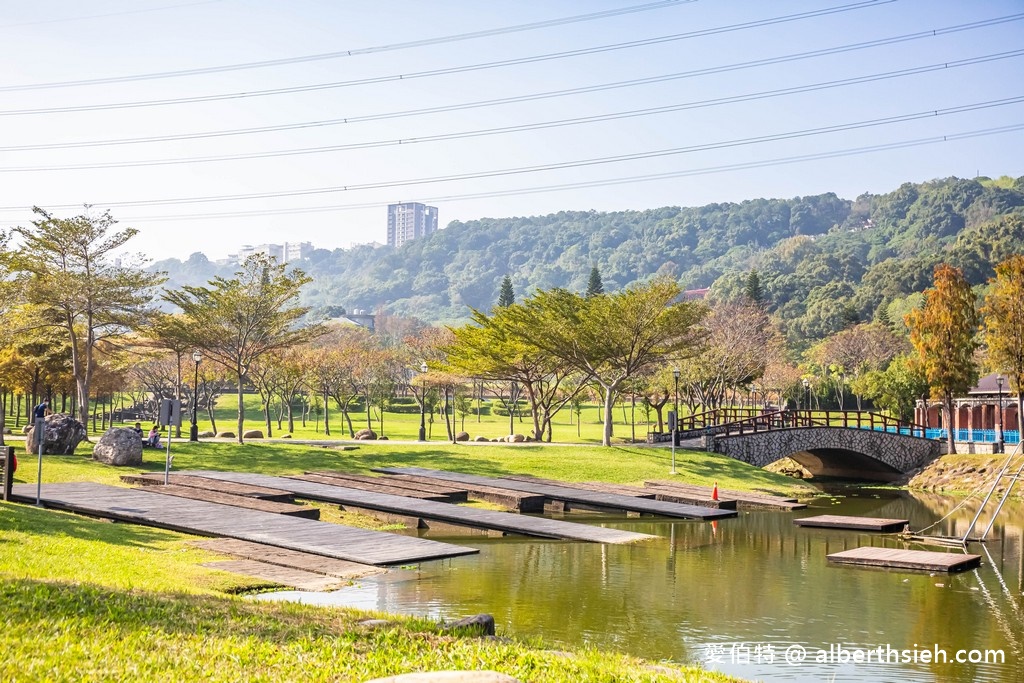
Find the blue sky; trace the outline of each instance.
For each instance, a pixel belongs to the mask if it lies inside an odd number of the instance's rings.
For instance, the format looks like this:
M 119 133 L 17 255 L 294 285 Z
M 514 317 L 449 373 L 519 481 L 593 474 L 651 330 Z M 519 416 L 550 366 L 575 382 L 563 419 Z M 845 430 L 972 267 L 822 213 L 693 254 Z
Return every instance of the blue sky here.
M 567 211 L 637 209 L 833 192 L 846 197 L 944 176 L 1024 175 L 1024 129 L 925 144 L 901 145 L 1024 124 L 1024 92 L 1023 55 L 1006 55 L 1024 49 L 1024 20 L 838 52 L 840 48 L 1024 13 L 1020 0 L 963 2 L 918 0 L 682 1 L 611 17 L 415 47 L 400 44 L 651 4 L 654 0 L 472 2 L 468 0 L 215 1 L 39 0 L 0 4 L 0 227 L 28 223 L 32 204 L 71 216 L 84 203 L 110 207 L 116 219 L 141 231 L 131 246 L 155 259 L 199 251 L 218 259 L 245 243 L 307 241 L 329 248 L 385 239 L 387 202 L 427 200 L 439 207 L 441 222 Z M 834 13 L 594 54 L 400 80 L 393 77 L 766 21 L 831 8 Z M 282 65 L 170 77 L 40 88 L 32 86 L 243 64 L 384 46 L 396 48 Z M 367 79 L 377 83 L 199 102 L 73 111 L 40 110 L 225 95 Z M 465 133 L 671 107 L 676 111 L 529 130 L 460 137 Z M 456 108 L 467 104 L 675 75 L 687 77 L 497 105 Z M 284 126 L 290 130 L 120 144 L 108 142 Z M 864 82 L 756 99 L 752 95 L 849 79 Z M 195 160 L 341 146 L 349 149 L 216 161 Z M 815 51 L 831 53 L 759 66 L 734 66 Z M 201 202 L 211 197 L 283 193 L 291 196 Z M 298 124 L 360 117 L 376 120 L 293 128 Z M 494 172 L 559 164 L 564 168 L 485 176 Z M 909 116 L 902 121 L 850 129 L 849 124 Z M 619 155 L 638 155 L 630 161 L 578 164 Z M 694 108 L 679 106 L 724 99 L 739 100 Z M 882 146 L 890 149 L 849 155 L 843 151 Z M 922 72 L 888 79 L 878 76 L 911 69 Z M 786 134 L 803 135 L 760 142 L 738 142 Z M 448 111 L 379 117 L 439 107 Z M 984 62 L 940 70 L 964 59 Z M 464 176 L 439 183 L 423 179 Z

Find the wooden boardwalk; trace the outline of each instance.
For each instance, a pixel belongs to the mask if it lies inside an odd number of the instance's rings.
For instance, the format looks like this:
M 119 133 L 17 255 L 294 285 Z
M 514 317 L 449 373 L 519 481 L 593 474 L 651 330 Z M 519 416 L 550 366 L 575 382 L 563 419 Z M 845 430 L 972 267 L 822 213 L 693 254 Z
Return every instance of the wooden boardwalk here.
M 545 497 L 538 495 L 533 495 L 519 491 L 474 483 L 470 483 L 463 486 L 468 492 L 470 498 L 495 504 L 512 511 L 524 513 L 545 511 Z M 411 484 L 452 485 L 448 480 L 425 476 L 403 475 L 388 475 L 389 479 L 393 478 Z
M 42 497 L 46 507 L 68 510 L 88 515 L 154 526 L 191 534 L 234 538 L 366 564 L 379 565 L 404 564 L 477 553 L 477 549 L 423 539 L 355 528 L 329 523 L 227 506 L 219 504 L 151 493 L 145 490 L 124 488 L 92 483 L 43 484 Z M 35 485 L 17 485 L 14 497 L 23 502 L 35 502 Z
M 468 501 L 468 491 L 464 488 L 457 488 L 431 484 L 424 482 L 413 482 L 391 477 L 372 476 L 355 474 L 334 470 L 308 471 L 304 474 L 332 477 L 349 481 L 355 481 L 377 486 L 385 486 L 424 493 L 441 494 L 446 498 L 444 502 L 457 503 Z M 349 486 L 353 488 L 360 488 L 353 486 Z
M 639 498 L 620 494 L 581 490 L 567 485 L 555 485 L 502 478 L 498 478 L 413 467 L 379 468 L 374 470 L 389 474 L 408 474 L 432 477 L 449 481 L 470 484 L 482 484 L 540 495 L 548 499 L 589 506 L 596 509 L 615 510 L 677 518 L 713 520 L 735 517 L 738 513 L 728 510 L 718 510 L 704 507 Z
M 901 531 L 909 524 L 909 520 L 905 519 L 876 518 L 852 516 L 830 515 L 820 515 L 792 520 L 796 526 L 870 531 L 887 533 Z
M 240 496 L 285 503 L 294 503 L 294 495 L 287 491 L 268 488 L 234 484 L 201 477 L 188 477 L 171 473 L 168 478 L 168 484 L 205 489 Z M 119 478 L 125 483 L 142 486 L 164 486 L 164 473 L 146 473 L 134 475 L 123 475 Z
M 223 538 L 196 540 L 191 545 L 213 552 L 241 559 L 252 560 L 296 569 L 346 580 L 385 572 L 386 570 L 370 565 L 332 558 L 235 539 Z
M 719 489 L 720 502 L 729 501 L 735 503 L 735 508 L 742 509 L 772 509 L 793 511 L 807 508 L 806 504 L 798 503 L 796 499 L 768 494 L 724 489 Z M 658 499 L 668 499 L 672 496 L 683 499 L 693 496 L 696 500 L 705 501 L 710 500 L 713 494 L 713 488 L 705 486 L 665 480 L 651 480 L 644 483 L 645 487 L 659 492 Z
M 870 547 L 862 547 L 826 556 L 829 562 L 910 570 L 953 572 L 967 570 L 980 565 L 981 556 L 969 554 Z
M 311 506 L 280 502 L 225 493 L 205 488 L 198 488 L 174 484 L 163 486 L 146 486 L 145 490 L 156 494 L 177 496 L 181 497 L 277 514 L 288 515 L 316 520 L 320 519 L 320 509 Z
M 222 479 L 228 481 L 287 489 L 302 497 L 404 516 L 435 520 L 453 525 L 547 538 L 608 543 L 628 543 L 656 538 L 650 535 L 616 529 L 513 514 L 373 492 L 308 481 L 303 479 L 247 473 L 200 471 L 197 475 Z

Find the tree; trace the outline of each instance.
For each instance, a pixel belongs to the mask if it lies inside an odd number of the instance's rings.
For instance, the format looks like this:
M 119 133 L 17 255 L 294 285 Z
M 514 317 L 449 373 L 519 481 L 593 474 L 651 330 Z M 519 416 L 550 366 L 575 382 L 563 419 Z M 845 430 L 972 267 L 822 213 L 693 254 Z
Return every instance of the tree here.
M 34 229 L 18 227 L 13 230 L 21 237 L 22 245 L 18 251 L 18 268 L 29 275 L 27 297 L 40 311 L 40 324 L 60 328 L 67 336 L 71 346 L 72 372 L 75 379 L 79 419 L 84 425 L 88 417 L 90 386 L 96 365 L 94 354 L 98 343 L 125 335 L 151 315 L 152 290 L 165 280 L 162 274 L 147 273 L 112 258 L 112 254 L 126 244 L 138 231 L 129 228 L 109 233 L 116 222 L 108 211 L 96 216 L 85 214 L 66 219 L 58 218 L 35 206 L 33 211 L 39 218 L 33 222 Z
M 864 379 L 866 396 L 872 400 L 876 406 L 889 411 L 900 419 L 910 421 L 913 417 L 915 401 L 928 390 L 927 381 L 911 358 L 906 355 L 900 355 L 893 359 L 886 370 L 873 370 L 867 373 Z
M 1017 396 L 1018 429 L 1024 434 L 1024 399 L 1021 394 L 1024 387 L 1024 256 L 1015 255 L 997 265 L 995 277 L 990 280 L 990 287 L 982 311 L 985 323 L 985 340 L 987 345 L 989 362 L 994 369 L 1007 375 L 1011 389 Z
M 910 339 L 917 353 L 917 362 L 926 379 L 934 397 L 941 398 L 945 409 L 949 453 L 956 453 L 953 419 L 953 398 L 965 394 L 978 379 L 978 370 L 973 356 L 979 345 L 976 336 L 979 320 L 974 293 L 960 270 L 947 264 L 941 264 L 934 269 L 934 287 L 925 291 L 923 307 L 910 312 L 906 317 L 906 322 L 911 331 Z
M 500 293 L 497 305 L 500 308 L 508 307 L 515 302 L 515 296 L 511 278 L 507 273 L 501 282 Z
M 595 266 L 593 266 L 590 273 L 586 293 L 586 298 L 588 298 L 605 294 L 602 280 L 599 269 Z
M 587 298 L 562 290 L 541 291 L 518 307 L 510 308 L 514 323 L 519 329 L 528 330 L 533 344 L 581 373 L 592 377 L 604 394 L 604 422 L 603 445 L 610 446 L 612 433 L 612 410 L 616 396 L 623 382 L 652 367 L 692 355 L 697 347 L 697 324 L 705 313 L 704 305 L 690 301 L 677 301 L 682 291 L 675 281 L 657 280 L 618 293 Z
M 765 303 L 765 298 L 763 289 L 760 278 L 756 270 L 751 270 L 747 278 L 744 292 L 746 297 L 754 306 L 763 307 Z
M 188 329 L 197 347 L 203 350 L 203 354 L 226 369 L 235 377 L 238 403 L 237 436 L 239 443 L 243 443 L 244 421 L 243 384 L 252 364 L 266 354 L 301 344 L 321 334 L 321 326 L 300 327 L 299 321 L 309 309 L 290 305 L 297 299 L 299 288 L 310 280 L 301 270 L 286 272 L 286 267 L 265 254 L 254 254 L 247 259 L 231 279 L 216 276 L 207 287 L 186 286 L 174 291 L 165 290 L 163 298 L 181 309 L 188 321 Z

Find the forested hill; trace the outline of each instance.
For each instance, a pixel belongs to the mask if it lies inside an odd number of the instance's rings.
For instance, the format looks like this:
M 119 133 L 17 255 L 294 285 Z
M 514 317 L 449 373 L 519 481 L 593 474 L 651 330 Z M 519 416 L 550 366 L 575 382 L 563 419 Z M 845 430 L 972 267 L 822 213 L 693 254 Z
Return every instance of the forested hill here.
M 712 287 L 711 300 L 741 294 L 751 271 L 756 269 L 766 298 L 791 341 L 801 345 L 839 330 L 850 318 L 871 319 L 884 307 L 893 321 L 916 299 L 910 296 L 930 285 L 932 266 L 943 260 L 963 268 L 972 284 L 984 283 L 999 260 L 1024 250 L 1024 178 L 949 179 L 905 185 L 889 193 L 846 200 L 831 193 L 790 199 L 761 199 L 691 208 L 668 207 L 644 211 L 600 212 L 561 212 L 553 215 L 454 222 L 430 237 L 408 243 L 400 248 L 360 246 L 350 249 L 318 250 L 301 265 L 315 280 L 303 293 L 304 303 L 312 306 L 378 309 L 435 322 L 466 319 L 469 307 L 488 309 L 496 302 L 502 277 L 510 273 L 518 297 L 538 288 L 560 287 L 583 291 L 592 266 L 598 266 L 607 292 L 656 275 L 676 276 L 685 288 Z M 198 253 L 183 263 L 173 260 L 153 264 L 173 276 L 168 286 L 202 283 L 214 274 L 227 274 Z

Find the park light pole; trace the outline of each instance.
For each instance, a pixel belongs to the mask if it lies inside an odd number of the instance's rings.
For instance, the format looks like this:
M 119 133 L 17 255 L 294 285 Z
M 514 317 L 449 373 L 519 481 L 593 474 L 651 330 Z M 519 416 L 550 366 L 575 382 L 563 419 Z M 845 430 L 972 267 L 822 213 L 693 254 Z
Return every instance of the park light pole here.
M 808 379 L 804 378 L 802 382 L 804 389 L 804 409 L 808 411 L 810 406 L 809 393 L 809 388 L 810 384 Z
M 1000 453 L 1004 451 L 1004 446 L 1003 442 L 1004 438 L 1003 429 L 1003 408 L 1002 397 L 1003 379 L 1002 375 L 997 375 L 998 397 L 998 408 L 996 436 L 996 450 Z
M 198 403 L 198 368 L 203 356 L 199 350 L 192 352 L 192 359 L 195 365 L 195 372 L 193 390 L 193 400 L 191 424 L 189 442 L 198 442 L 198 427 L 197 423 Z
M 680 371 L 678 367 L 673 369 L 674 385 L 674 410 L 676 413 L 678 420 L 679 410 L 679 385 Z
M 421 374 L 421 420 L 418 435 L 418 441 L 426 441 L 425 418 L 425 394 L 426 390 L 425 379 L 425 375 L 428 369 L 427 363 L 423 361 L 420 366 Z

